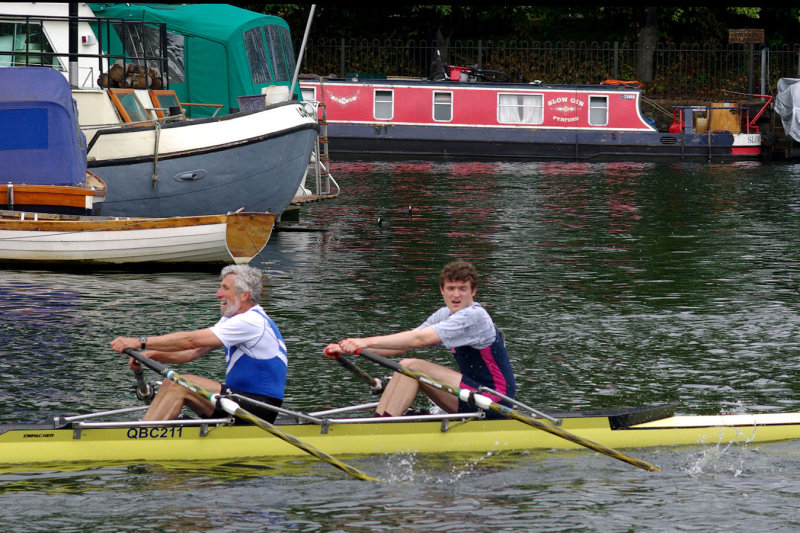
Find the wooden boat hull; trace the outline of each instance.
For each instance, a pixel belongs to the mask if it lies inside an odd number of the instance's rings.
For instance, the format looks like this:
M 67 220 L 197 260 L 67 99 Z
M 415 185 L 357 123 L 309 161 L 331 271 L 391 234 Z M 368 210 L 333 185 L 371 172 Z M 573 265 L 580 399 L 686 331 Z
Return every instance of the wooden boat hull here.
M 2 212 L 0 218 L 0 262 L 84 263 L 93 264 L 142 264 L 153 263 L 166 264 L 187 263 L 206 264 L 247 263 L 261 251 L 268 241 L 274 226 L 275 216 L 267 213 L 244 213 L 156 219 L 95 217 L 74 217 L 14 212 Z
M 107 187 L 101 179 L 92 173 L 87 171 L 84 186 L 72 186 L 8 183 L 4 184 L 0 183 L 0 209 L 34 211 L 41 211 L 49 213 L 84 215 L 92 215 L 97 204 L 103 201 L 107 192 Z
M 186 461 L 222 461 L 304 456 L 304 452 L 254 426 L 212 425 L 208 427 L 181 425 L 137 425 L 125 427 L 69 427 L 55 430 L 52 425 L 0 428 L 0 467 L 49 463 L 168 463 Z M 512 420 L 430 421 L 405 421 L 401 419 L 386 422 L 364 419 L 350 423 L 331 423 L 328 427 L 305 423 L 278 424 L 283 430 L 326 453 L 336 456 L 406 453 L 475 453 L 567 449 L 579 448 L 577 444 Z M 670 446 L 713 446 L 730 443 L 753 444 L 800 439 L 800 413 L 776 413 L 771 414 L 701 416 L 674 416 L 614 429 L 614 416 L 572 416 L 563 418 L 562 429 L 616 449 L 633 448 L 658 448 Z

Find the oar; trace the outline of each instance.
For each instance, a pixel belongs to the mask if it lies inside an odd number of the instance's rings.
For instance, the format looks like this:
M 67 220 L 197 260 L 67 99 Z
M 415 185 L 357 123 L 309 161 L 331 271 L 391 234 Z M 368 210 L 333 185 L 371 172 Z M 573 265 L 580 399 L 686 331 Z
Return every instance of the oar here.
M 250 422 L 271 434 L 297 447 L 313 456 L 330 464 L 358 479 L 370 481 L 378 481 L 377 479 L 366 474 L 352 466 L 348 465 L 287 433 L 279 428 L 244 409 L 236 402 L 229 398 L 222 397 L 207 390 L 203 387 L 187 379 L 162 363 L 153 360 L 131 349 L 126 349 L 125 353 L 146 366 L 188 390 L 214 403 L 216 401 L 228 413 Z
M 356 365 L 349 359 L 341 357 L 337 354 L 331 352 L 326 348 L 324 352 L 328 358 L 331 358 L 336 360 L 345 368 L 360 378 L 369 385 L 373 394 L 378 394 L 382 392 L 385 385 L 381 379 L 372 377 L 365 371 Z
M 575 443 L 649 471 L 660 471 L 658 467 L 647 462 L 624 455 L 618 451 L 579 436 L 546 422 L 526 416 L 518 411 L 495 402 L 483 395 L 467 389 L 458 389 L 446 383 L 437 380 L 423 373 L 414 371 L 392 360 L 366 350 L 360 349 L 356 353 L 378 364 L 440 390 L 451 394 L 466 402 L 473 404 L 483 409 L 487 409 L 511 419 L 519 421 Z
M 138 399 L 145 402 L 146 404 L 150 404 L 155 395 L 154 388 L 150 384 L 145 381 L 142 368 L 133 370 L 135 378 L 137 382 L 136 395 Z

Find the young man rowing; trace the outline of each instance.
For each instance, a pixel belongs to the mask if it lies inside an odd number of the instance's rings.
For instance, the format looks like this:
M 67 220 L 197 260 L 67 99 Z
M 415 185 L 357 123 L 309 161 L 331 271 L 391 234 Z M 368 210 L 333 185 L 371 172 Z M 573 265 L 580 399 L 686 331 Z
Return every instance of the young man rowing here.
M 414 348 L 442 344 L 453 352 L 459 371 L 422 359 L 402 359 L 401 364 L 415 371 L 424 373 L 439 381 L 445 382 L 456 388 L 475 390 L 483 385 L 512 398 L 515 394 L 515 380 L 503 338 L 486 310 L 473 300 L 477 292 L 478 274 L 474 266 L 464 261 L 455 261 L 445 266 L 440 274 L 440 290 L 445 304 L 416 329 L 380 336 L 344 339 L 338 343 L 328 345 L 325 350 L 326 357 L 334 358 L 340 355 L 352 354 L 361 349 L 367 349 L 384 356 L 403 354 Z M 474 407 L 468 405 L 454 396 L 399 373 L 394 373 L 378 404 L 375 416 L 401 416 L 409 409 L 420 389 L 442 409 L 450 413 L 475 411 Z M 504 403 L 501 399 L 488 394 L 495 402 Z M 487 418 L 495 417 L 494 412 L 486 412 Z
M 219 291 L 215 294 L 219 300 L 222 317 L 214 326 L 201 330 L 177 332 L 159 336 L 141 337 L 118 337 L 111 342 L 111 347 L 122 354 L 126 349 L 144 350 L 143 355 L 165 363 L 184 363 L 192 361 L 216 348 L 224 346 L 227 365 L 225 384 L 198 376 L 186 375 L 187 379 L 214 393 L 234 393 L 279 407 L 283 401 L 288 362 L 285 343 L 277 327 L 259 304 L 262 287 L 261 270 L 245 265 L 229 265 L 221 271 Z M 154 400 L 144 416 L 144 420 L 168 420 L 177 418 L 183 406 L 187 406 L 203 417 L 228 416 L 209 401 L 196 395 L 170 380 L 164 380 Z M 248 411 L 270 422 L 274 422 L 277 413 L 269 409 L 243 405 Z M 128 364 L 134 369 L 140 368 L 140 363 L 131 357 Z

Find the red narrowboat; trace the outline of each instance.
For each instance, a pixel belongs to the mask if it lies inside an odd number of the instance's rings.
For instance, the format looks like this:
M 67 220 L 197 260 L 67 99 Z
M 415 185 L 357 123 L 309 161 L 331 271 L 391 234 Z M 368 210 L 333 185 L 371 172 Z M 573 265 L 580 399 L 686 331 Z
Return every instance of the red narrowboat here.
M 463 76 L 438 81 L 401 78 L 371 79 L 306 77 L 300 81 L 304 99 L 325 104 L 318 114 L 327 121 L 330 153 L 336 156 L 373 156 L 604 160 L 625 159 L 707 160 L 722 161 L 761 158 L 761 135 L 755 123 L 772 98 L 766 96 L 764 105 L 751 120 L 749 108 L 730 104 L 718 104 L 674 107 L 672 125 L 665 131 L 658 131 L 653 120 L 644 118 L 640 109 L 641 89 L 623 84 L 577 85 L 466 81 Z

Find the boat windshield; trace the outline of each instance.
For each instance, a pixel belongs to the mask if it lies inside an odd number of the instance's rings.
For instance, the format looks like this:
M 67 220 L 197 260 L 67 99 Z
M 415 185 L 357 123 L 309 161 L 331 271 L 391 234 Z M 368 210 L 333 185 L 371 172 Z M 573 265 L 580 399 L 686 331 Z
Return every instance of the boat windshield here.
M 53 48 L 41 24 L 37 22 L 0 22 L 0 67 L 21 66 L 46 66 L 58 69 L 64 70 L 59 61 L 53 54 Z

